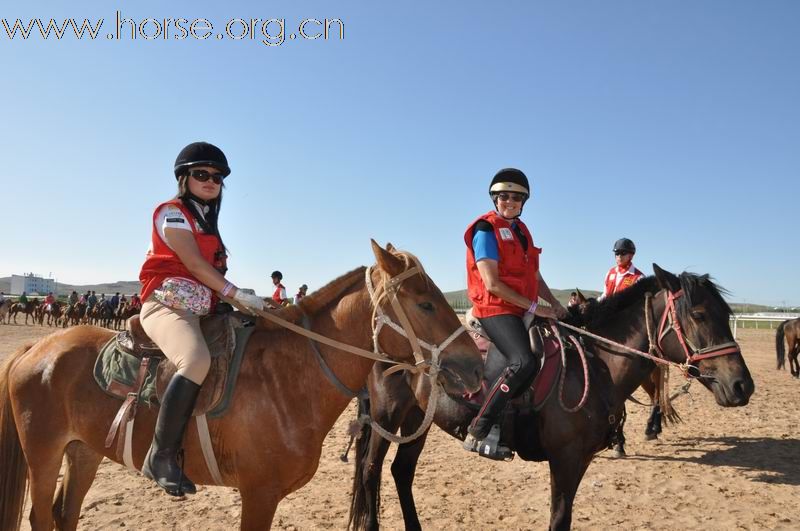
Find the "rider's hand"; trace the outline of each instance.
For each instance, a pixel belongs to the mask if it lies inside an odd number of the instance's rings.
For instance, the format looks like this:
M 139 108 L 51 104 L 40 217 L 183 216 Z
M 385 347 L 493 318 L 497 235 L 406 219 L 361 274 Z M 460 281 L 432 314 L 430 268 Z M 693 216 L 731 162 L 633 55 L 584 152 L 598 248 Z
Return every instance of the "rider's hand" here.
M 247 308 L 259 311 L 263 310 L 264 306 L 264 301 L 259 297 L 255 295 L 243 292 L 242 290 L 237 290 L 234 296 L 234 300 L 238 302 Z

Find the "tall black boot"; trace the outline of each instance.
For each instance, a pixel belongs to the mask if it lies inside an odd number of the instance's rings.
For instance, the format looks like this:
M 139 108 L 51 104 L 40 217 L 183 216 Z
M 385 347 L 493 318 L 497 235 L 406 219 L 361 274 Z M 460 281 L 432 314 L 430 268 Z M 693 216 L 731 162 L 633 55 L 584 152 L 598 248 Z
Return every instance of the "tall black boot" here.
M 506 405 L 512 396 L 512 391 L 508 385 L 509 376 L 514 374 L 507 368 L 492 387 L 481 409 L 469 427 L 469 435 L 464 442 L 464 448 L 485 457 L 496 460 L 509 460 L 513 458 L 513 451 L 509 448 L 500 444 L 501 431 L 500 418 Z
M 507 368 L 495 382 L 489 391 L 487 396 L 478 414 L 473 420 L 469 428 L 469 434 L 479 441 L 485 438 L 489 433 L 493 425 L 498 423 L 505 406 L 512 396 L 510 388 L 508 384 L 508 379 L 513 374 Z
M 196 486 L 183 473 L 177 462 L 177 457 L 182 448 L 183 437 L 201 387 L 183 376 L 175 374 L 171 380 L 163 396 L 152 443 L 143 463 L 142 472 L 145 477 L 152 479 L 170 495 L 179 496 L 196 493 Z

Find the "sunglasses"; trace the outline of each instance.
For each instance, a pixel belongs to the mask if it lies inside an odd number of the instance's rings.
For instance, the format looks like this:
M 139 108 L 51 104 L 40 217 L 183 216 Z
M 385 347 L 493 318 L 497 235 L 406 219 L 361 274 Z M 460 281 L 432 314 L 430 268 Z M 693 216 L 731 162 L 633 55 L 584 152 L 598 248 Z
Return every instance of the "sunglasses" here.
M 207 182 L 210 178 L 215 184 L 219 185 L 222 183 L 225 177 L 221 174 L 217 173 L 211 173 L 205 170 L 190 170 L 187 174 L 200 182 Z
M 524 194 L 516 193 L 507 193 L 503 192 L 498 194 L 498 198 L 503 201 L 507 201 L 522 202 L 525 198 Z
M 631 253 L 627 251 L 617 250 L 619 251 L 614 251 L 614 254 L 617 256 L 623 256 L 631 254 Z

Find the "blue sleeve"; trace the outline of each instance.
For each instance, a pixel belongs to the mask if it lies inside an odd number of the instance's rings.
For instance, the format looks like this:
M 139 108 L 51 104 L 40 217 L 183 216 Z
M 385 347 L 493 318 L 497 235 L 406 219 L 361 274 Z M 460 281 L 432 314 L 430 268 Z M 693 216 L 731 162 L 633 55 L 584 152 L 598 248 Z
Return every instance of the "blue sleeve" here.
M 485 259 L 499 260 L 498 244 L 497 243 L 496 237 L 493 231 L 486 231 L 476 230 L 473 237 L 472 246 L 476 262 Z

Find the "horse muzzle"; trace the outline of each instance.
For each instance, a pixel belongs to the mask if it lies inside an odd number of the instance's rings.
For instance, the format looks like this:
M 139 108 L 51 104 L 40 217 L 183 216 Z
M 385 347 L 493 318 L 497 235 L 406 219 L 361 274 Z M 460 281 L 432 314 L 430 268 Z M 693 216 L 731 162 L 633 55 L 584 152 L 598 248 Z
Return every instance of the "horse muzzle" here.
M 438 380 L 448 394 L 457 395 L 476 392 L 480 387 L 483 376 L 483 363 L 479 353 L 456 352 L 442 357 L 440 360 L 440 370 Z

